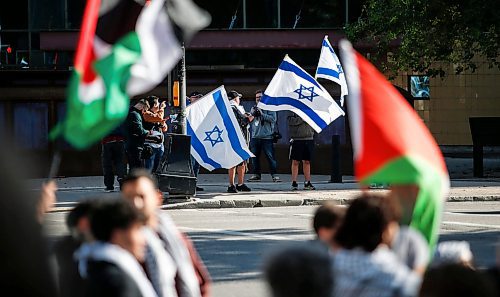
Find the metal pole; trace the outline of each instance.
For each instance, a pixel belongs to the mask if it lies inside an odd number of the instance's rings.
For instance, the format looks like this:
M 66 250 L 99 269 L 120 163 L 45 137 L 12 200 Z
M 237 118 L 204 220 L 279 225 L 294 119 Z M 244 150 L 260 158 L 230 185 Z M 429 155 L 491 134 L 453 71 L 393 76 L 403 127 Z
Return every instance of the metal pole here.
M 277 23 L 277 28 L 281 28 L 281 0 L 277 0 L 277 19 L 278 25 Z
M 341 154 L 340 147 L 340 135 L 332 135 L 332 154 L 331 175 L 330 182 L 333 183 L 342 183 L 341 163 L 341 159 L 340 154 Z
M 247 24 L 246 11 L 246 0 L 243 0 L 243 27 L 245 29 L 247 28 Z
M 350 0 L 345 0 L 345 26 L 347 26 L 349 21 L 348 20 L 348 1 Z
M 186 74 L 185 51 L 185 46 L 183 43 L 182 47 L 182 51 L 183 53 L 181 61 L 180 78 L 179 76 L 180 92 L 179 96 L 180 104 L 180 112 L 179 117 L 180 115 L 179 123 L 181 127 L 181 134 L 187 135 L 186 112 Z

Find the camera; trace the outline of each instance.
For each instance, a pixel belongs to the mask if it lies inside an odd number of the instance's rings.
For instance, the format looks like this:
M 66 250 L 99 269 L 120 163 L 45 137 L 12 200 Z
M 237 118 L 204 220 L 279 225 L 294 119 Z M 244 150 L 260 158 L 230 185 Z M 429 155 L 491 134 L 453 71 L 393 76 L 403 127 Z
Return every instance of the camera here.
M 255 117 L 257 117 L 261 116 L 261 111 L 256 105 L 252 107 L 250 114 Z

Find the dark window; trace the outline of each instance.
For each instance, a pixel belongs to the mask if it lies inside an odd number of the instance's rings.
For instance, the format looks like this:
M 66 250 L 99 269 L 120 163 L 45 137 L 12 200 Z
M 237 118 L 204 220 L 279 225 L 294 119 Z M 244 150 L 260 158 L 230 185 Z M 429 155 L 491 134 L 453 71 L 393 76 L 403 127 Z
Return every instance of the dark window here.
M 196 3 L 211 14 L 212 20 L 208 28 L 219 29 L 228 29 L 233 21 L 233 29 L 239 28 L 243 28 L 243 0 L 195 0 Z
M 319 0 L 289 0 L 285 1 L 281 1 L 281 28 L 293 28 L 296 22 L 296 28 L 339 28 L 344 26 L 345 20 L 345 8 L 344 4 L 345 0 L 333 0 L 329 1 Z
M 19 103 L 14 105 L 14 137 L 16 141 L 21 148 L 32 149 L 47 149 L 48 145 L 48 105 L 45 103 Z
M 70 29 L 78 29 L 81 27 L 81 23 L 85 7 L 86 1 L 84 0 L 67 0 L 67 28 Z
M 2 47 L 0 53 L 0 61 L 2 65 L 15 65 L 20 63 L 22 58 L 28 59 L 29 55 L 29 44 L 28 33 L 18 32 L 4 32 L 1 34 L 2 42 Z
M 64 0 L 38 0 L 30 2 L 30 18 L 31 28 L 37 30 L 60 29 L 65 29 L 65 20 L 64 11 L 65 7 Z
M 247 28 L 278 28 L 278 5 L 277 0 L 246 0 Z
M 0 2 L 0 23 L 2 30 L 17 29 L 28 29 L 28 0 L 22 0 L 8 1 L 4 0 Z

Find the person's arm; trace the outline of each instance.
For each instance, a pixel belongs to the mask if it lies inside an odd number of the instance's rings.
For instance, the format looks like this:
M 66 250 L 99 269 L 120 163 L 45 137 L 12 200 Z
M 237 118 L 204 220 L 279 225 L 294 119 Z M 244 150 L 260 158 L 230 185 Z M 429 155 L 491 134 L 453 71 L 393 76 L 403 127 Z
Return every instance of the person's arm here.
M 261 121 L 266 122 L 272 123 L 276 122 L 276 112 L 272 111 L 265 113 L 265 112 L 261 110 L 260 112 L 261 116 L 260 114 Z
M 150 111 L 143 112 L 143 116 L 145 121 L 147 122 L 154 123 L 160 123 L 165 121 L 163 117 L 164 117 L 164 112 L 163 110 L 159 110 L 163 112 L 160 115 L 160 112 L 156 113 L 154 113 Z
M 303 121 L 301 117 L 296 115 L 297 114 L 292 114 L 294 115 L 290 115 L 287 117 L 288 123 L 289 125 L 294 126 L 302 125 Z
M 149 131 L 145 129 L 144 128 L 142 124 L 142 120 L 140 116 L 141 115 L 136 114 L 131 120 L 130 127 L 132 133 L 130 134 L 135 135 L 145 137 L 149 134 Z

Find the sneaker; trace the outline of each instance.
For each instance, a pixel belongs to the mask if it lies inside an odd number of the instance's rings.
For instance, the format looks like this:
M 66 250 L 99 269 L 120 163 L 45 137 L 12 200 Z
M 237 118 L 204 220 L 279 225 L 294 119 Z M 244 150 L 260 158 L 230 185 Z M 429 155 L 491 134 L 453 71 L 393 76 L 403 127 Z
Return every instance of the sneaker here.
M 315 188 L 311 183 L 310 181 L 306 182 L 304 184 L 304 190 L 315 190 Z
M 228 193 L 238 193 L 238 191 L 235 185 L 230 185 L 227 190 Z
M 104 191 L 109 193 L 110 192 L 114 192 L 114 187 L 107 187 L 104 189 L 106 190 Z
M 293 192 L 294 191 L 298 190 L 298 185 L 296 181 L 293 181 L 292 184 L 291 188 Z
M 276 176 L 272 176 L 273 183 L 274 182 L 281 182 L 281 181 L 280 177 L 275 175 Z
M 196 192 L 204 191 L 204 189 L 200 187 L 196 186 Z
M 257 175 L 254 175 L 247 180 L 249 182 L 254 182 L 261 181 L 261 176 Z
M 237 185 L 236 187 L 237 191 L 244 192 L 250 192 L 251 190 L 247 185 L 243 184 L 241 185 Z

